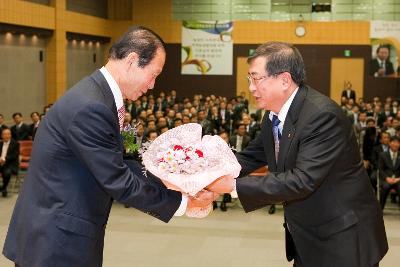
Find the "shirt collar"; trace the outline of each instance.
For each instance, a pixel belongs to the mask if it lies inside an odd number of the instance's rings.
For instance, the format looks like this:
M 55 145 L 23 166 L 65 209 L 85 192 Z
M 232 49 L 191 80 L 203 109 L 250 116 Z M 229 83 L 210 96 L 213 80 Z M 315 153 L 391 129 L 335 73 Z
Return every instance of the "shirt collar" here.
M 282 130 L 287 114 L 295 96 L 297 94 L 299 87 L 297 87 L 288 99 L 284 104 L 278 114 L 272 111 L 271 110 L 269 114 L 269 118 L 272 122 L 273 115 L 277 115 L 280 122 L 279 127 L 281 131 Z
M 116 81 L 115 80 L 105 67 L 103 66 L 100 70 L 101 74 L 102 73 L 106 80 L 108 84 L 111 89 L 112 93 L 113 94 L 117 110 L 117 111 L 124 105 L 123 98 L 121 91 Z

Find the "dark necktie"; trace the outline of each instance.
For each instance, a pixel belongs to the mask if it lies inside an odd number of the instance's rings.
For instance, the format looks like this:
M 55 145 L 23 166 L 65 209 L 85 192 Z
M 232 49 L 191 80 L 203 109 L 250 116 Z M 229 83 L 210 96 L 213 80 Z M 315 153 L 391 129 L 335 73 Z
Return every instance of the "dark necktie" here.
M 273 115 L 272 122 L 272 130 L 274 138 L 275 148 L 275 155 L 276 161 L 277 163 L 279 152 L 279 143 L 281 136 L 281 132 L 280 134 L 279 127 L 280 121 L 276 115 Z

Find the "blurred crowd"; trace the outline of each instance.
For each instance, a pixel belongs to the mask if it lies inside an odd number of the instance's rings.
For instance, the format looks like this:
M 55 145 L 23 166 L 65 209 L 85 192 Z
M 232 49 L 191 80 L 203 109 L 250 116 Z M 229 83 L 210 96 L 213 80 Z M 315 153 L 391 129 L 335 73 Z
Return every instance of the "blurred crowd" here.
M 203 134 L 219 135 L 236 151 L 242 151 L 261 131 L 260 123 L 265 111 L 256 110 L 252 113 L 249 112 L 249 103 L 244 94 L 230 98 L 212 95 L 208 96 L 196 94 L 191 98 L 179 98 L 175 90 L 171 90 L 168 94 L 161 92 L 157 95 L 144 95 L 135 101 L 125 100 L 125 112 L 124 127 L 129 125 L 137 129 L 136 142 L 140 148 L 143 143 L 153 140 L 169 129 L 188 123 L 198 123 L 202 126 Z M 355 94 L 348 88 L 342 93 L 341 106 L 346 116 L 353 125 L 355 134 L 360 148 L 360 156 L 368 173 L 375 192 L 379 188 L 381 203 L 383 208 L 387 196 L 391 194 L 391 202 L 398 202 L 397 197 L 400 192 L 400 167 L 400 157 L 396 163 L 397 152 L 399 148 L 400 128 L 400 110 L 398 100 L 388 97 L 382 100 L 378 97 L 374 97 L 372 101 L 366 101 L 362 98 L 355 99 Z M 36 132 L 42 118 L 51 107 L 50 105 L 44 108 L 43 113 L 31 112 L 31 124 L 25 123 L 21 113 L 17 112 L 12 115 L 14 125 L 4 125 L 4 116 L 0 114 L 0 130 L 10 128 L 12 139 L 16 141 L 25 140 L 34 140 Z M 221 210 L 226 210 L 226 203 L 230 201 L 230 196 L 224 196 L 221 206 Z M 388 155 L 391 160 L 391 166 L 386 166 L 384 158 Z

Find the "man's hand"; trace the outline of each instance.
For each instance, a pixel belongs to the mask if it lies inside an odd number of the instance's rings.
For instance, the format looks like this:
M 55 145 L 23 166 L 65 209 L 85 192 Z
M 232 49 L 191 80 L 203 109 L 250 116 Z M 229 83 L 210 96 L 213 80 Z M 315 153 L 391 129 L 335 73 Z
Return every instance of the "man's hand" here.
M 396 178 L 388 177 L 386 177 L 386 182 L 390 184 L 391 185 L 396 183 Z
M 228 193 L 232 192 L 234 190 L 235 184 L 235 180 L 233 177 L 227 176 L 222 176 L 212 183 L 206 187 L 209 190 L 219 194 Z
M 202 190 L 193 197 L 189 196 L 186 214 L 189 217 L 199 218 L 203 218 L 207 216 L 212 210 L 212 202 L 218 198 L 219 196 L 220 195 L 213 192 L 205 190 Z
M 189 196 L 187 209 L 196 208 L 202 208 L 206 207 L 219 197 L 219 194 L 209 191 L 206 190 L 202 190 L 193 197 Z
M 5 164 L 5 160 L 4 160 L 0 158 L 0 166 L 3 166 Z
M 364 168 L 367 169 L 368 169 L 368 168 L 370 164 L 368 160 L 363 160 Z

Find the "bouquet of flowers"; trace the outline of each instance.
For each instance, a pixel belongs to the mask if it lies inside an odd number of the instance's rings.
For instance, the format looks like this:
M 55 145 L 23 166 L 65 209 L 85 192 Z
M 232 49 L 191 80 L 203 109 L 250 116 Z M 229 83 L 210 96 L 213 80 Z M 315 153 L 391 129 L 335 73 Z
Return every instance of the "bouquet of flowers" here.
M 221 137 L 206 135 L 202 138 L 202 128 L 200 124 L 194 123 L 190 123 L 172 129 L 162 134 L 152 142 L 142 154 L 143 163 L 147 171 L 150 172 L 178 190 L 191 196 L 195 196 L 200 191 L 219 178 L 223 176 L 228 177 L 238 177 L 241 167 L 231 149 Z M 206 214 L 211 210 L 199 211 Z
M 137 133 L 136 128 L 131 126 L 130 124 L 122 129 L 121 133 L 123 140 L 124 147 L 127 154 L 131 153 L 138 152 L 139 148 L 139 146 L 135 143 L 136 139 L 136 135 Z

